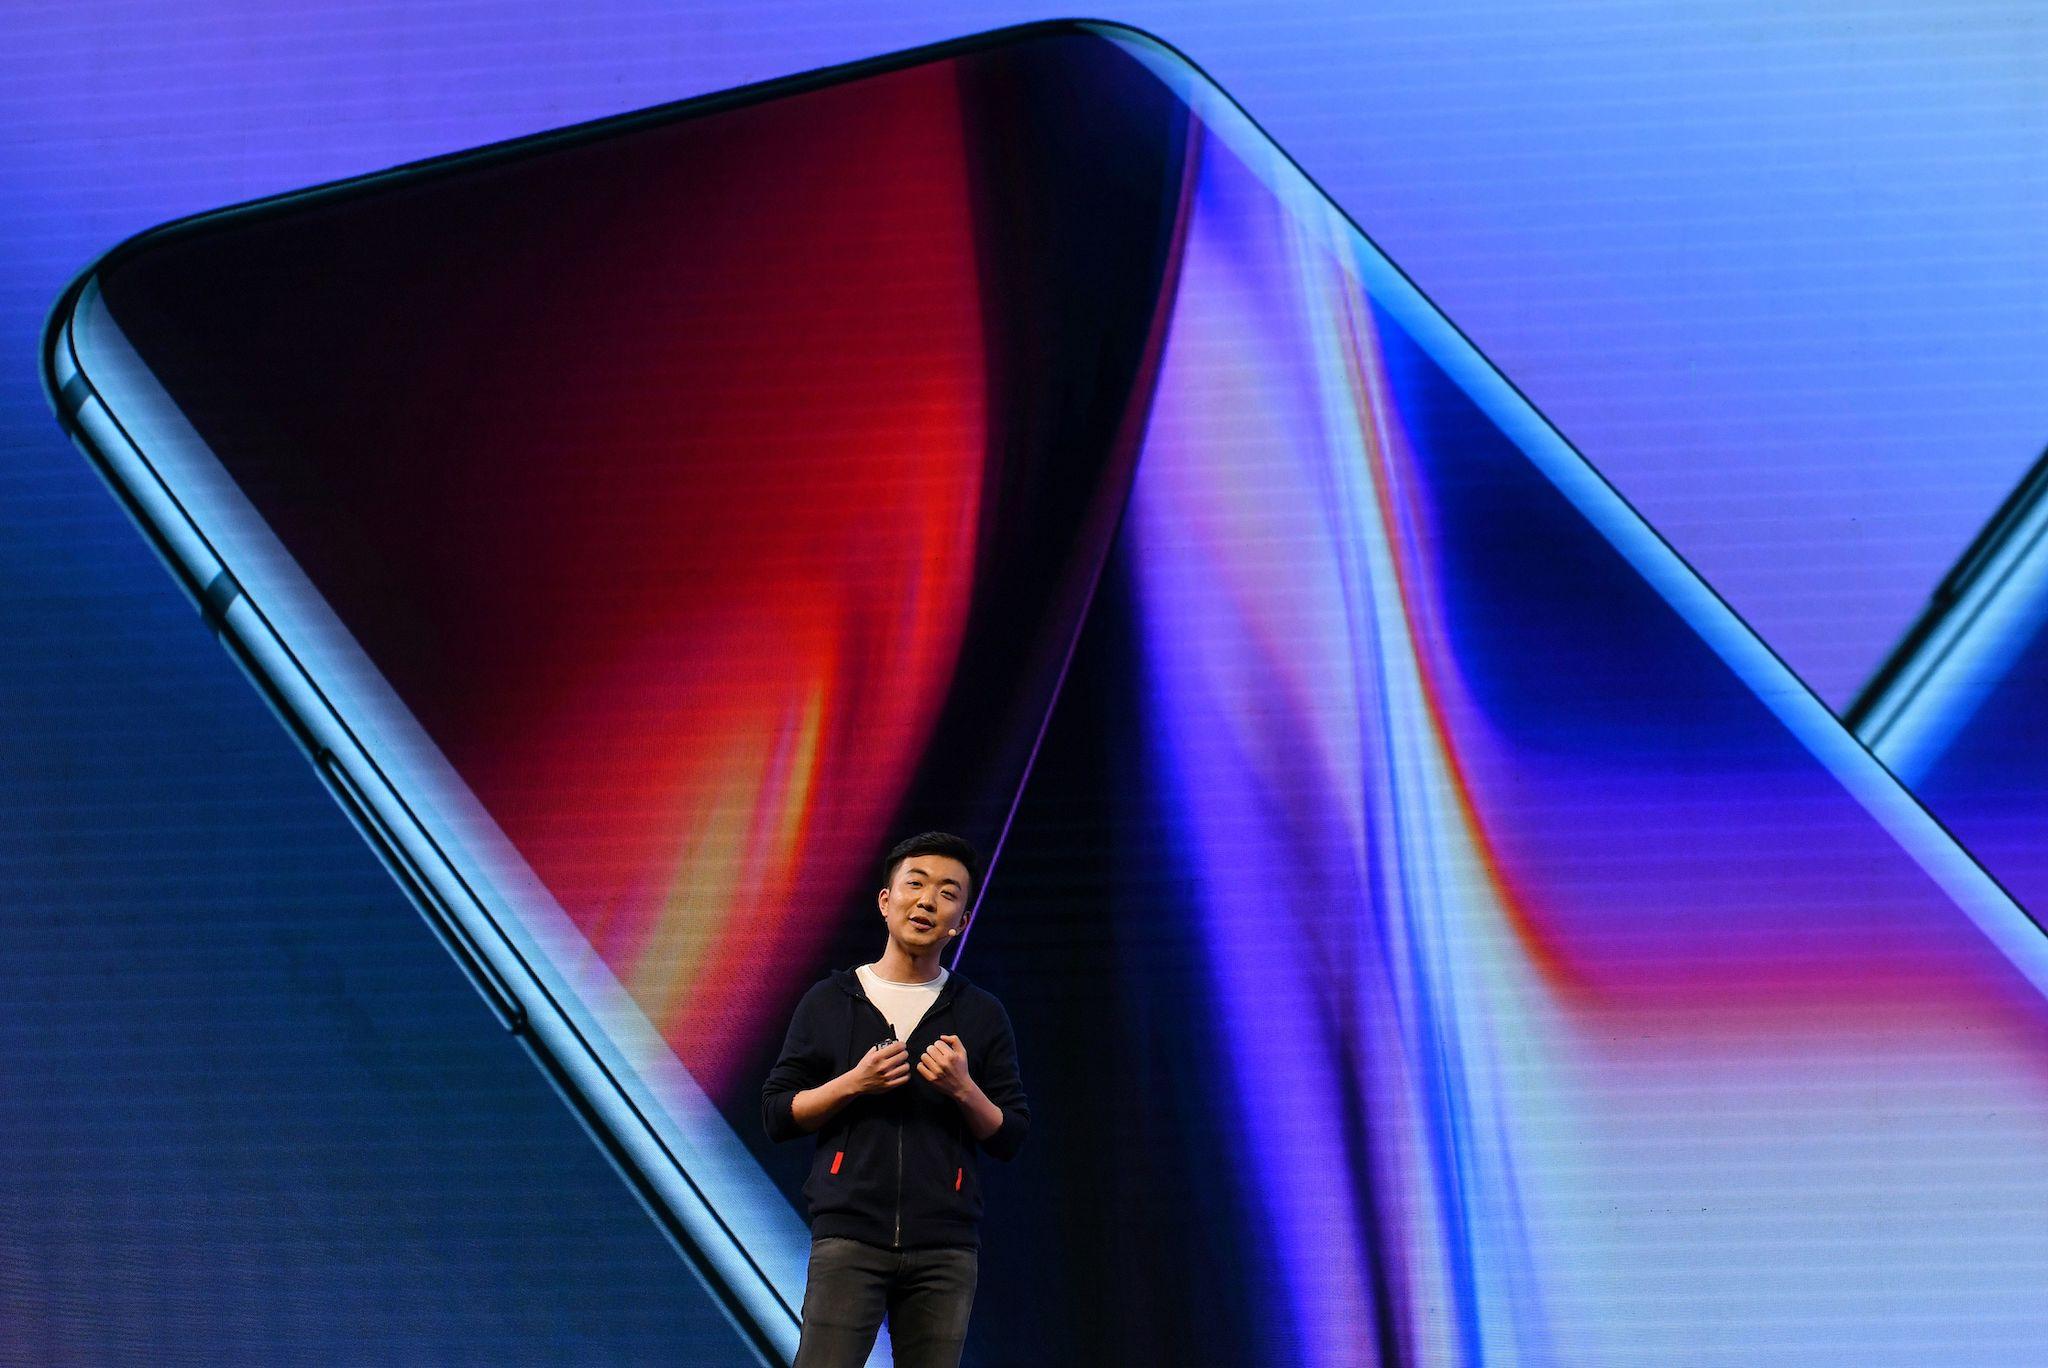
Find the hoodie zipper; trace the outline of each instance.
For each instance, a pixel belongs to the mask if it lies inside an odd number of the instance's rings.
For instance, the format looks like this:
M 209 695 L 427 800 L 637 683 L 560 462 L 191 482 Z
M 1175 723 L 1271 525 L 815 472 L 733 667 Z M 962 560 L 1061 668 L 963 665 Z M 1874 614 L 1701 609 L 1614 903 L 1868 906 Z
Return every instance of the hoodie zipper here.
M 896 1146 L 896 1187 L 892 1249 L 901 1247 L 903 1168 L 903 1122 L 900 1116 L 895 1120 Z M 861 993 L 861 998 L 882 1022 L 893 1038 L 894 1027 L 874 1004 Z M 909 1042 L 905 1040 L 906 1050 Z
M 904 1121 L 901 1112 L 903 1103 L 899 1098 L 896 1122 L 896 1193 L 894 1213 L 894 1233 L 892 1239 L 892 1248 L 901 1248 L 903 1174 L 903 1143 Z M 906 1039 L 904 1043 L 907 1051 L 910 1042 Z
M 901 1248 L 903 1173 L 903 1119 L 899 1116 L 896 1121 L 896 1191 L 892 1248 Z M 867 1004 L 893 1036 L 894 1026 L 884 1017 L 879 1008 L 860 991 L 857 984 L 852 994 Z M 927 1019 L 935 1017 L 939 1004 L 935 1001 Z M 946 989 L 942 990 L 941 997 L 953 987 L 950 980 Z M 906 1039 L 906 1050 L 909 1043 Z

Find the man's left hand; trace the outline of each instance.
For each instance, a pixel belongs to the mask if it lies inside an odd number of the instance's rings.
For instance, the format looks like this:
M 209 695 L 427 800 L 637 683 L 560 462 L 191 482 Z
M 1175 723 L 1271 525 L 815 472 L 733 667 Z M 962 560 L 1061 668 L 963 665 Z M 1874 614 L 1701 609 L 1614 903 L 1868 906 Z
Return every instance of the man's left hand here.
M 964 1048 L 958 1036 L 942 1035 L 924 1052 L 917 1066 L 919 1074 L 949 1096 L 957 1099 L 963 1097 L 972 1085 Z

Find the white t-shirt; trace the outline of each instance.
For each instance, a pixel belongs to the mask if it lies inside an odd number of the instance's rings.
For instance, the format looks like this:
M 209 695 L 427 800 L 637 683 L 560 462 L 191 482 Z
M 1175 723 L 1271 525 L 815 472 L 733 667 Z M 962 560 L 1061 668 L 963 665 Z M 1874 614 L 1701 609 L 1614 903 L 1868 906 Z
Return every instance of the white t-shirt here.
M 894 1028 L 898 1040 L 907 1042 L 913 1030 L 937 997 L 948 976 L 948 971 L 941 966 L 936 977 L 927 983 L 899 983 L 881 978 L 871 965 L 861 965 L 855 971 L 865 993 Z

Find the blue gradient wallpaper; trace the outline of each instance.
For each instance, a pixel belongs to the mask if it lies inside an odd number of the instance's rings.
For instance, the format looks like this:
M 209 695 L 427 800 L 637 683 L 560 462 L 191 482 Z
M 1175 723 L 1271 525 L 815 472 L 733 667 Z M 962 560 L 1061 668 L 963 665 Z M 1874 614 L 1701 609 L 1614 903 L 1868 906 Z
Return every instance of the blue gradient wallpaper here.
M 1261 1345 L 1247 1362 L 1627 1362 L 1608 1335 L 1631 1308 L 1661 1307 L 1662 1354 L 1758 1352 L 1695 1331 L 1794 1303 L 1862 1323 L 1858 1288 L 1789 1287 L 1769 1257 L 1680 1284 L 1654 1265 L 1675 1238 L 1756 1248 L 1758 1209 L 1724 1205 L 1705 1236 L 1664 1207 L 1671 1191 L 1765 1194 L 1800 1248 L 1826 1248 L 1923 1330 L 1971 1308 L 1965 1362 L 2038 1341 L 2040 1195 L 2024 1161 L 2046 1115 L 2038 957 L 2024 927 L 1835 745 L 1813 700 L 1750 693 L 1770 672 L 1713 630 L 1705 597 L 1661 618 L 1609 548 L 1621 506 L 1436 461 L 1497 440 L 1335 242 L 1247 254 L 1285 277 L 1249 278 L 1233 252 L 1277 227 L 1246 170 L 1217 151 L 1192 193 L 1179 317 L 1119 545 L 1070 687 L 1098 707 L 1047 736 L 1042 790 L 1107 793 L 1102 820 L 1147 867 L 1105 871 L 1114 932 L 1080 918 L 977 932 L 969 968 L 1018 1004 L 1025 1059 L 1131 1049 L 1193 1131 L 1147 1154 L 1157 1176 L 1199 1180 L 1213 1152 L 1244 1160 L 1167 1211 L 1089 1166 L 1089 1136 L 1048 1134 L 1036 1169 L 989 1173 L 985 1298 L 1058 1274 L 1015 1262 L 1076 1232 L 1045 1190 L 1163 1248 L 1233 1221 L 1275 1257 L 1209 1296 L 1134 1310 L 1129 1325 L 1181 1324 L 1161 1342 L 1089 1339 L 1084 1259 L 1045 1325 L 990 1307 L 967 1361 L 1005 1364 L 1034 1333 L 1114 1361 L 1192 1361 L 1204 1345 Z M 120 238 L 178 215 L 593 117 L 1050 14 L 1025 8 L 783 5 L 15 6 L 0 21 L 0 356 L 0 701 L 0 1358 L 23 1362 L 753 1362 L 722 1314 L 514 1043 L 493 1023 L 49 414 L 34 368 L 42 319 L 73 273 Z M 2042 443 L 2048 352 L 2048 23 L 2029 7 L 1478 5 L 1370 9 L 1202 4 L 1118 12 L 1178 45 L 1246 108 L 1830 707 L 1845 706 Z M 1015 905 L 1060 884 L 1065 813 L 1024 801 L 1012 833 Z M 1399 908 L 1298 937 L 1284 958 L 1230 890 L 1249 869 L 1276 909 Z M 1292 489 L 1331 520 L 1276 581 L 1261 500 Z M 1053 1010 L 1059 974 L 1151 962 L 1094 1022 Z M 1371 1101 L 1372 1134 L 1330 1134 L 1305 1081 L 1345 1075 Z M 1325 460 L 1246 473 L 1203 445 L 1219 426 Z M 1216 1006 L 1204 1058 L 1158 1056 L 1194 985 Z M 1989 1184 L 1958 1209 L 1938 1189 L 1941 1147 L 1966 1149 Z M 1183 965 L 1159 909 L 1169 886 L 1214 964 Z M 1930 1331 L 1832 1351 L 1859 1362 L 1957 1342 Z M 1976 1269 L 1996 1246 L 2004 1272 L 1951 1303 L 1939 1268 Z M 1888 1255 L 1937 1225 L 1948 1243 L 1909 1279 Z M 1488 608 L 1516 592 L 1567 606 L 1525 619 Z M 1717 1117 L 1790 1117 L 1770 1144 Z M 1392 751 L 1340 724 L 1401 718 Z M 1706 918 L 1642 922 L 1680 890 Z M 1902 1196 L 1864 1211 L 1843 1194 L 1863 1182 Z M 1343 327 L 1343 356 L 1285 351 Z M 1689 690 L 1646 702 L 1632 686 L 1677 675 Z M 1816 1362 L 1814 1324 L 1776 1346 Z M 1106 742 L 1140 777 L 1095 773 Z M 1885 1147 L 1840 1139 L 1876 1115 Z M 1105 1146 L 1144 1150 L 1142 1115 Z M 1312 989 L 1275 1009 L 1275 973 Z M 1353 1162 L 1340 1176 L 1301 1167 L 1335 1151 Z M 1580 1181 L 1594 1155 L 1619 1186 Z

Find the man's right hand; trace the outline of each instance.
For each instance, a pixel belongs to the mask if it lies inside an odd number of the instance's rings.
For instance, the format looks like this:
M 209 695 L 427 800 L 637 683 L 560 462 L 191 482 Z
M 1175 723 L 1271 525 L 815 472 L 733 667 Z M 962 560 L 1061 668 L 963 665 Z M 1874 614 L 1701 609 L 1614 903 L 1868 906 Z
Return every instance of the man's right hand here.
M 907 1083 L 911 1067 L 905 1043 L 898 1039 L 876 1045 L 845 1075 L 856 1095 L 880 1093 L 892 1090 Z
M 804 1131 L 815 1132 L 833 1115 L 861 1095 L 887 1092 L 907 1083 L 911 1067 L 905 1044 L 900 1041 L 889 1041 L 874 1047 L 852 1068 L 823 1085 L 796 1093 L 791 1100 L 791 1115 L 797 1126 Z

